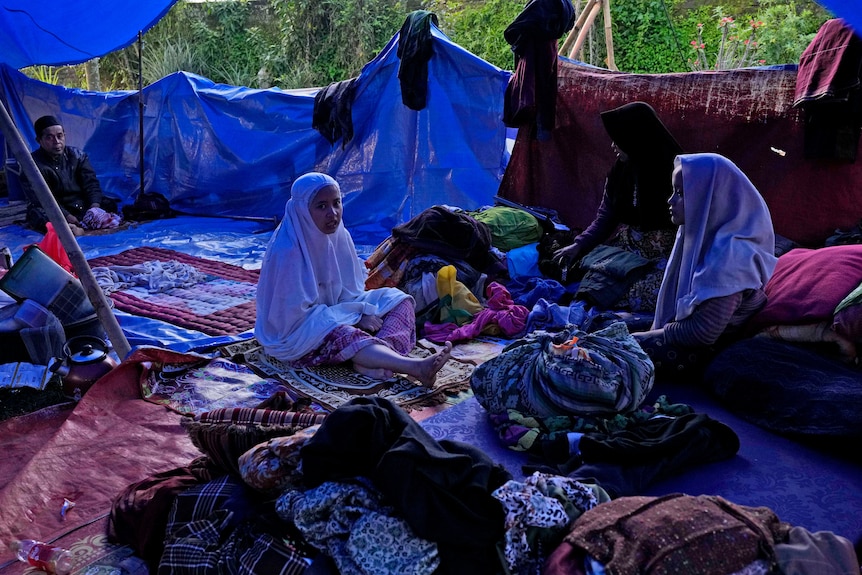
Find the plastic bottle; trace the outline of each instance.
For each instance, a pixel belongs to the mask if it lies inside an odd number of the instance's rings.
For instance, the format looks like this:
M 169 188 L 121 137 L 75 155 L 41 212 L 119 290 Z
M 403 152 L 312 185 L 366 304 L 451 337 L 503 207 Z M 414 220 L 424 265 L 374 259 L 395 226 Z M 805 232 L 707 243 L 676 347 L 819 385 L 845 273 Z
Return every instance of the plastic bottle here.
M 67 575 L 71 572 L 72 564 L 72 556 L 69 550 L 30 539 L 24 539 L 12 542 L 12 547 L 16 552 L 18 560 L 54 575 Z

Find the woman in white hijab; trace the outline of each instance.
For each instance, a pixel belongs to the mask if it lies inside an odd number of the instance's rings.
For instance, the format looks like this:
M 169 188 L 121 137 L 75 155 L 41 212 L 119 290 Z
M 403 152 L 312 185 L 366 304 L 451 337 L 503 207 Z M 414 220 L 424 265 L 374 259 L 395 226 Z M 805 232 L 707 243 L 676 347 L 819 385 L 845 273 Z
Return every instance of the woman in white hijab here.
M 766 304 L 765 285 L 773 273 L 777 260 L 774 254 L 775 241 L 772 220 L 765 201 L 749 179 L 728 159 L 716 153 L 677 155 L 672 178 L 674 192 L 668 200 L 672 221 L 679 226 L 659 292 L 654 322 L 650 331 L 633 334 L 655 363 L 657 372 L 681 374 L 703 366 L 719 346 L 740 333 L 744 323 Z
M 262 266 L 257 295 L 256 337 L 269 355 L 298 367 L 340 363 L 350 360 L 357 371 L 375 379 L 388 379 L 396 372 L 412 376 L 425 386 L 433 386 L 437 373 L 449 359 L 451 344 L 428 358 L 414 358 L 407 355 L 415 346 L 415 312 L 412 297 L 397 288 L 365 289 L 366 271 L 356 252 L 352 238 L 342 222 L 342 198 L 339 184 L 327 174 L 307 173 L 293 183 L 283 219 L 268 245 Z

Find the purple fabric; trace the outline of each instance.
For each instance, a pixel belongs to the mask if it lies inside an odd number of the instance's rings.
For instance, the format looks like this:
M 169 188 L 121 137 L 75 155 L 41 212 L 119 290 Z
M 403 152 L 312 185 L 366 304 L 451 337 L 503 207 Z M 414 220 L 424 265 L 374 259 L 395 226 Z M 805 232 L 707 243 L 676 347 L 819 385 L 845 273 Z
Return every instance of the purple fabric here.
M 425 323 L 425 337 L 433 342 L 438 343 L 449 341 L 453 342 L 471 339 L 481 334 L 490 326 L 495 325 L 499 327 L 501 334 L 510 337 L 517 337 L 523 333 L 529 313 L 528 308 L 514 303 L 507 289 L 499 283 L 493 282 L 485 289 L 489 296 L 485 308 L 474 316 L 473 321 L 460 327 L 453 323 L 439 324 Z
M 840 17 L 826 21 L 818 31 L 815 37 L 801 55 L 797 76 L 794 105 L 799 105 L 806 102 L 823 100 L 836 101 L 846 99 L 849 90 L 858 89 L 860 82 L 860 63 L 862 63 L 862 40 Z

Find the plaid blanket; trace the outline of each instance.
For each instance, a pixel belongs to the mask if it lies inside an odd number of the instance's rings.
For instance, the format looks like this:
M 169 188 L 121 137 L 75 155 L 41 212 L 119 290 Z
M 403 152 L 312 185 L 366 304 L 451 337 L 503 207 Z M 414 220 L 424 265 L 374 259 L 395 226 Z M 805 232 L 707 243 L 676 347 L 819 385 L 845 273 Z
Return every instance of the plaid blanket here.
M 181 573 L 202 575 L 219 572 L 270 575 L 300 575 L 307 569 L 314 551 L 303 548 L 299 539 L 291 540 L 287 535 L 286 525 L 275 517 L 271 501 L 267 506 L 263 500 L 244 486 L 239 478 L 228 475 L 193 487 L 177 496 L 168 519 L 164 551 L 157 574 Z

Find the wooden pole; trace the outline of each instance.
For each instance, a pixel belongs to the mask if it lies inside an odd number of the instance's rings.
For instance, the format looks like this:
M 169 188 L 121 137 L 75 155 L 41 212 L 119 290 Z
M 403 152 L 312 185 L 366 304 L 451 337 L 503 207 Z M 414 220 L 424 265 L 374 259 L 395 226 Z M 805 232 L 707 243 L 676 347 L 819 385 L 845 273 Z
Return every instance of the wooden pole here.
M 591 8 L 587 13 L 587 10 L 583 13 L 588 14 L 584 22 L 583 27 L 579 32 L 575 41 L 567 57 L 572 58 L 581 50 L 586 39 L 587 35 L 595 20 L 602 8 L 602 0 L 597 0 L 591 4 Z
M 143 83 L 142 70 L 143 48 L 142 33 L 140 30 L 137 37 L 138 53 L 138 97 L 139 119 L 139 183 L 140 189 L 137 197 L 143 199 L 145 182 L 144 145 L 144 111 L 145 107 L 143 97 Z
M 122 361 L 131 350 L 130 346 L 97 281 L 61 210 L 31 155 L 27 146 L 8 112 L 4 103 L 0 101 L 0 128 L 8 146 L 22 168 L 22 172 L 31 184 L 34 192 L 53 226 L 61 243 L 66 251 L 75 272 L 80 280 L 115 351 Z
M 607 61 L 608 69 L 615 71 L 619 71 L 615 63 L 613 43 L 612 24 L 610 0 L 603 0 L 603 8 L 605 39 L 607 55 Z
M 559 51 L 562 54 L 570 54 L 569 49 L 575 41 L 584 25 L 584 24 L 594 5 L 598 4 L 601 0 L 589 0 L 577 20 L 574 26 L 567 37 Z

